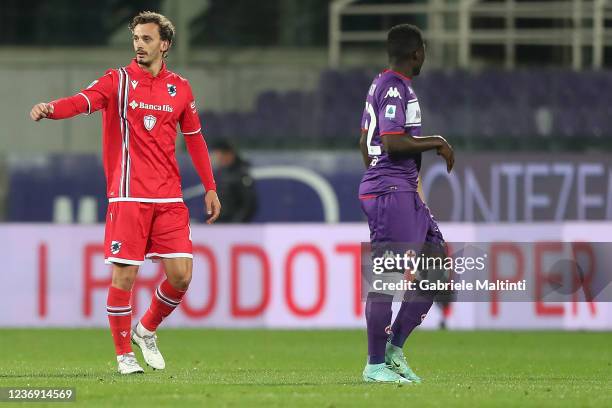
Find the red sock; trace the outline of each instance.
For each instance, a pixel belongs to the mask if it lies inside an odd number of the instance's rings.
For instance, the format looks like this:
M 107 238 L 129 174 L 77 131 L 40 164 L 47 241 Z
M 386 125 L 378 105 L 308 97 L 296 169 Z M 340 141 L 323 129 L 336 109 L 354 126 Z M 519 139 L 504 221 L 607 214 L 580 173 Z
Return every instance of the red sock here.
M 131 296 L 131 292 L 117 288 L 111 286 L 108 291 L 107 304 L 107 313 L 111 331 L 117 355 L 121 355 L 132 351 L 130 341 L 131 319 L 132 311 L 130 303 Z
M 159 285 L 154 294 L 149 308 L 139 322 L 148 330 L 154 332 L 165 317 L 166 317 L 178 306 L 186 291 L 180 291 L 171 286 L 167 279 Z

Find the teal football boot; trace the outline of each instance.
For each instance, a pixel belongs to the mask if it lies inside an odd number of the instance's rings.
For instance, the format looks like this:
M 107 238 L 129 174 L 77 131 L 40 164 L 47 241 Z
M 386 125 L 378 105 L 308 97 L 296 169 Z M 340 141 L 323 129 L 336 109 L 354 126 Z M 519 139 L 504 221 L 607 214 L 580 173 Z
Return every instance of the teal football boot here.
M 385 361 L 387 368 L 391 370 L 395 373 L 413 382 L 418 383 L 422 382 L 421 378 L 415 374 L 408 364 L 405 357 L 402 349 L 394 345 L 387 341 L 385 355 Z
M 397 384 L 410 383 L 411 381 L 405 378 L 388 368 L 384 362 L 380 364 L 366 364 L 363 373 L 363 377 L 364 381 L 368 382 L 385 383 L 393 383 Z

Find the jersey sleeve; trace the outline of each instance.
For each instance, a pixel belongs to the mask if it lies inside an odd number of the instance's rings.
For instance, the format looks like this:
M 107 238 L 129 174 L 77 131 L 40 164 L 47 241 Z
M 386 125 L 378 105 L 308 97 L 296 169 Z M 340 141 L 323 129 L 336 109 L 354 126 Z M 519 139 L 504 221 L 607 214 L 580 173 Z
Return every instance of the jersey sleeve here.
M 195 99 L 192 92 L 191 87 L 188 82 L 186 82 L 187 94 L 186 103 L 183 109 L 180 119 L 180 125 L 181 131 L 185 136 L 196 135 L 201 132 L 201 125 L 196 106 Z
M 408 131 L 411 135 L 416 136 L 420 135 L 421 125 L 421 112 L 419 103 L 417 98 L 414 93 L 410 93 L 409 98 L 407 102 L 406 113 L 406 123 L 405 125 Z
M 195 136 L 185 138 L 185 143 L 195 169 L 206 191 L 212 190 L 216 190 L 216 185 L 206 142 L 199 131 Z
M 202 134 L 200 120 L 198 115 L 194 97 L 189 83 L 185 80 L 187 92 L 186 102 L 182 113 L 179 120 L 181 131 L 185 137 L 185 143 L 195 168 L 206 191 L 217 190 L 207 145 Z
M 54 111 L 49 117 L 49 119 L 64 119 L 72 117 L 78 114 L 90 114 L 98 110 L 105 108 L 114 88 L 112 76 L 112 71 L 108 71 L 105 75 L 91 83 L 87 88 L 72 96 L 59 99 L 49 102 L 53 107 Z
M 405 129 L 406 123 L 407 103 L 408 94 L 404 85 L 400 80 L 392 80 L 385 84 L 379 91 L 377 95 L 379 110 L 378 114 L 379 132 L 381 136 L 387 134 L 402 134 L 406 133 Z
M 88 110 L 87 114 L 90 114 L 99 110 L 106 108 L 115 88 L 113 81 L 113 70 L 108 70 L 103 76 L 94 81 L 86 88 L 79 92 L 86 100 L 88 104 Z

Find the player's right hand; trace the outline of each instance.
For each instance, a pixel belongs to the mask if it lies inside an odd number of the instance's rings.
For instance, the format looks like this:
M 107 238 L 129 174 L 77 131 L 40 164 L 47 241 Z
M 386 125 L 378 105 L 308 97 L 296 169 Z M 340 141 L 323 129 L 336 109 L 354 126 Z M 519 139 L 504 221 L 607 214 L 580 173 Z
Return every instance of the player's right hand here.
M 451 146 L 442 136 L 438 136 L 442 141 L 442 145 L 437 148 L 437 154 L 441 156 L 445 159 L 447 166 L 447 172 L 450 173 L 454 165 L 454 152 Z
M 32 109 L 30 113 L 31 120 L 38 121 L 41 119 L 46 118 L 54 112 L 54 108 L 52 104 L 46 103 L 37 103 Z

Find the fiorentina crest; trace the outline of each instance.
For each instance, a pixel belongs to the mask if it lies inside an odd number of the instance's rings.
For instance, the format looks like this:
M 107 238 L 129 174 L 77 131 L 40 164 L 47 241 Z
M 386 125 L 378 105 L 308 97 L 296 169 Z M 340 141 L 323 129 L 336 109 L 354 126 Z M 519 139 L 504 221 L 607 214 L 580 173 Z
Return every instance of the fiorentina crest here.
M 171 84 L 167 84 L 167 89 L 170 96 L 173 97 L 175 96 L 177 92 L 176 87 L 175 85 Z
M 152 115 L 145 115 L 143 119 L 145 128 L 149 131 L 155 126 L 156 121 L 156 117 Z

